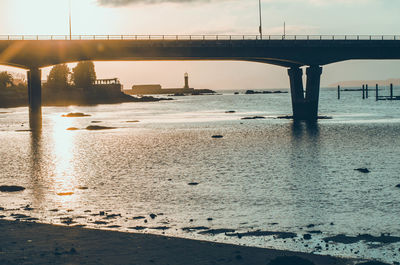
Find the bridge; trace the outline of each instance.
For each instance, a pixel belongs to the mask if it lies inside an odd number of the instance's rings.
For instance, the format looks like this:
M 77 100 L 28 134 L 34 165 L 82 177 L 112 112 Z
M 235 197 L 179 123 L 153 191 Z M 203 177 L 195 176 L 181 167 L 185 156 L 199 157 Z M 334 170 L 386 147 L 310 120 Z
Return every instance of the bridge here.
M 0 64 L 28 69 L 28 83 L 30 118 L 31 127 L 41 126 L 41 68 L 58 64 L 75 62 L 87 60 L 100 61 L 141 61 L 196 60 L 226 60 L 245 61 L 271 64 L 287 68 L 289 77 L 293 112 L 293 118 L 297 120 L 316 120 L 318 116 L 318 107 L 321 73 L 324 65 L 347 60 L 383 60 L 400 59 L 400 35 L 345 35 L 341 36 L 323 35 L 270 35 L 266 36 L 250 35 L 100 35 L 85 35 L 71 36 L 49 35 L 11 36 L 0 36 Z M 306 66 L 306 73 L 307 79 L 305 89 L 303 85 L 303 66 Z

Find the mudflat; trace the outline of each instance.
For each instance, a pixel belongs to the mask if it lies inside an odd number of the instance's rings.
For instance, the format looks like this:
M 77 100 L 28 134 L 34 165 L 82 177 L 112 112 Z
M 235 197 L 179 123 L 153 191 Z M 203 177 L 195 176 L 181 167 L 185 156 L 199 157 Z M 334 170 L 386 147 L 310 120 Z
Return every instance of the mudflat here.
M 354 260 L 285 251 L 240 246 L 168 237 L 146 234 L 140 234 L 88 229 L 77 227 L 58 226 L 31 222 L 24 222 L 0 220 L 0 264 L 130 264 L 168 264 L 172 265 L 179 264 L 267 264 L 289 264 L 285 260 L 295 260 L 297 264 L 333 265 L 354 264 Z

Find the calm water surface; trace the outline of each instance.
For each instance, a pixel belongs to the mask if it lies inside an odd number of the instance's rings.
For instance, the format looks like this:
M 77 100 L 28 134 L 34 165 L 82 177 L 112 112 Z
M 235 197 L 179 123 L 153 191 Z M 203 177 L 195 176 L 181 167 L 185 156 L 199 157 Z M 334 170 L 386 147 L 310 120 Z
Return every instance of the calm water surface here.
M 71 217 L 73 222 L 91 227 L 123 231 L 164 234 L 181 237 L 352 257 L 376 258 L 387 262 L 400 261 L 399 243 L 387 244 L 361 242 L 349 245 L 329 243 L 328 249 L 321 238 L 342 234 L 353 236 L 361 234 L 400 236 L 400 189 L 395 187 L 400 181 L 400 101 L 387 102 L 361 99 L 359 92 L 342 93 L 342 100 L 338 101 L 335 92 L 322 90 L 319 113 L 334 117 L 313 125 L 275 119 L 279 115 L 291 114 L 290 94 L 258 95 L 225 95 L 180 97 L 173 101 L 150 103 L 132 103 L 86 107 L 44 107 L 44 124 L 42 133 L 28 132 L 27 108 L 0 109 L 0 185 L 20 185 L 26 187 L 25 191 L 17 193 L 0 193 L 0 214 L 6 219 L 16 219 L 12 214 L 23 214 L 46 223 L 61 223 Z M 260 231 L 290 232 L 298 234 L 294 239 L 281 239 L 270 236 L 255 236 L 241 237 L 218 234 L 200 234 L 206 229 L 186 231 L 182 228 L 202 226 L 212 229 L 231 229 L 237 232 Z M 62 114 L 79 111 L 92 115 L 84 118 L 62 118 Z M 93 124 L 117 128 L 112 130 L 88 131 L 85 127 Z M 242 117 L 264 115 L 265 120 L 241 120 Z M 323 232 L 312 234 L 312 240 L 303 240 L 303 235 L 311 230 Z M 372 172 L 366 175 L 353 169 L 366 166 Z M 212 139 L 215 134 L 224 135 L 223 139 Z M 81 130 L 67 131 L 68 127 L 76 127 Z M 236 110 L 234 114 L 226 114 L 227 110 Z M 153 219 L 149 217 L 152 213 L 158 215 Z M 142 215 L 146 219 L 133 219 Z M 194 182 L 199 185 L 187 185 Z

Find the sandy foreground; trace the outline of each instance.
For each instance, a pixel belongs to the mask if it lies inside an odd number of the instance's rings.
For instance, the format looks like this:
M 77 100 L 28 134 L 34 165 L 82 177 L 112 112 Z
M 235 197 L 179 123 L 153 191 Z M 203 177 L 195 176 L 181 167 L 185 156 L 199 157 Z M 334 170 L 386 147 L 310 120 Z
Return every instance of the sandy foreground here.
M 138 234 L 60 226 L 22 222 L 0 220 L 0 265 L 13 264 L 137 264 L 168 264 L 172 265 L 179 264 L 269 264 L 273 265 L 280 264 L 306 265 L 311 264 L 319 265 L 348 264 L 355 264 L 355 260 L 342 259 L 326 256 L 248 247 L 176 238 L 145 234 Z M 277 262 L 276 257 L 292 257 L 292 262 L 287 263 L 282 261 Z M 296 260 L 293 256 L 301 258 Z

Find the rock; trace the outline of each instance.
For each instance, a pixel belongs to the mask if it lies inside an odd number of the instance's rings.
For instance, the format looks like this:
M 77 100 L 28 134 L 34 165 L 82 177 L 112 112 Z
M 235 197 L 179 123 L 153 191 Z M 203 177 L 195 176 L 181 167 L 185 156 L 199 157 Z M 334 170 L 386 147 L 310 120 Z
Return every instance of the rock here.
M 78 186 L 77 189 L 82 190 L 88 190 L 88 187 L 82 186 Z
M 400 188 L 400 184 L 399 184 L 394 187 L 399 188 Z
M 0 186 L 0 192 L 17 192 L 25 190 L 25 188 L 21 186 L 9 186 L 3 185 L 5 186 Z
M 102 121 L 91 121 L 91 123 L 97 124 L 98 123 L 102 123 Z
M 262 119 L 267 119 L 265 117 L 261 116 L 254 116 L 252 117 L 245 117 L 241 119 L 243 120 L 247 120 Z
M 236 111 L 231 110 L 229 111 L 224 112 L 228 114 L 236 113 Z
M 65 192 L 61 193 L 57 193 L 58 196 L 69 196 L 74 194 L 74 192 Z
M 304 234 L 303 237 L 305 240 L 311 240 L 312 237 L 311 234 Z
M 138 123 L 141 121 L 137 120 L 134 120 L 130 121 L 125 121 L 128 123 Z
M 139 230 L 143 230 L 148 228 L 146 227 L 141 226 L 138 226 L 134 227 L 128 227 L 128 229 Z
M 80 129 L 75 127 L 74 127 L 70 127 L 66 129 L 69 131 L 75 131 Z
M 87 117 L 91 116 L 91 115 L 78 112 L 74 113 L 70 113 L 62 115 L 62 117 Z
M 100 216 L 104 216 L 105 215 L 105 211 L 100 211 L 99 214 Z
M 213 135 L 212 138 L 217 139 L 223 138 L 223 136 L 221 135 Z
M 306 259 L 295 256 L 281 256 L 283 257 L 278 257 L 267 264 L 269 265 L 314 265 L 314 263 Z
M 150 219 L 155 219 L 157 216 L 158 215 L 151 213 L 153 214 L 148 215 L 152 218 Z
M 137 220 L 144 219 L 146 218 L 143 216 L 136 216 L 138 217 L 133 217 L 133 220 Z
M 214 219 L 210 217 L 211 218 L 207 218 L 207 221 L 212 221 Z
M 358 169 L 354 169 L 354 170 L 358 171 L 362 173 L 370 173 L 370 170 L 366 168 L 356 168 Z
M 305 227 L 310 228 L 312 228 L 316 226 L 314 224 L 310 224 Z
M 114 127 L 99 126 L 97 125 L 89 125 L 91 126 L 87 126 L 86 129 L 87 130 L 104 130 L 117 129 Z
M 391 264 L 385 263 L 384 263 L 376 261 L 367 261 L 369 262 L 358 263 L 355 265 L 389 265 Z
M 199 184 L 200 183 L 194 182 L 190 182 L 192 183 L 188 183 L 188 185 L 193 186 L 195 186 Z
M 104 225 L 108 224 L 108 222 L 102 221 L 96 221 L 92 223 L 99 225 Z

